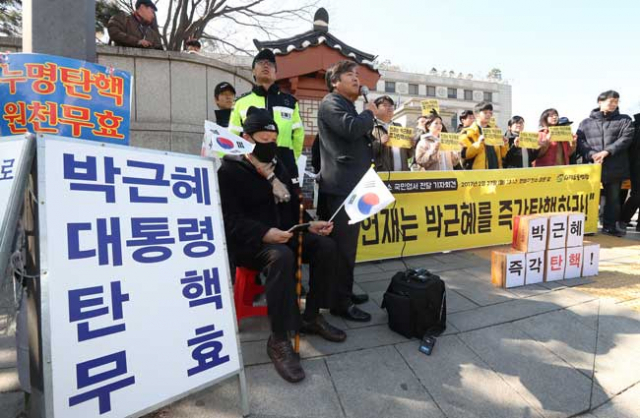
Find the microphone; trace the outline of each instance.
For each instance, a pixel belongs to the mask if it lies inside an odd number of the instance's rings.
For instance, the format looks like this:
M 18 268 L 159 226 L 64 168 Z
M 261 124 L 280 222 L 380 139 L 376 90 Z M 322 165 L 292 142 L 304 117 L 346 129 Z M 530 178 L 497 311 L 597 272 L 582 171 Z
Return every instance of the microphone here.
M 368 99 L 367 96 L 369 93 L 369 89 L 367 86 L 363 85 L 360 88 L 360 92 L 362 95 L 365 103 L 368 103 Z

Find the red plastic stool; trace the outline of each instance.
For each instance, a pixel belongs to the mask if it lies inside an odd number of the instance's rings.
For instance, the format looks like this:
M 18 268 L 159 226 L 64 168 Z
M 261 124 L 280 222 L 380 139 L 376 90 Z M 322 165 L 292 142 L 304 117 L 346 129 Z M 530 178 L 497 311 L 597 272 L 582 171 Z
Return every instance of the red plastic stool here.
M 260 272 L 237 266 L 236 271 L 234 287 L 234 299 L 237 321 L 239 322 L 242 318 L 258 316 L 267 316 L 267 306 L 253 306 L 254 298 L 258 295 L 264 293 L 264 286 L 256 284 L 255 278 Z

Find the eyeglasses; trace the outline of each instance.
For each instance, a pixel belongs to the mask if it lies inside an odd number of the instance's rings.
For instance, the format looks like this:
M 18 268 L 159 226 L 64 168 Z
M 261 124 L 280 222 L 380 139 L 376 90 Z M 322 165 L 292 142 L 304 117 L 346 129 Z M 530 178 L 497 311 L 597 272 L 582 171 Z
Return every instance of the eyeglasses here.
M 275 63 L 271 61 L 264 59 L 265 60 L 260 60 L 256 61 L 256 65 L 270 67 L 275 68 Z

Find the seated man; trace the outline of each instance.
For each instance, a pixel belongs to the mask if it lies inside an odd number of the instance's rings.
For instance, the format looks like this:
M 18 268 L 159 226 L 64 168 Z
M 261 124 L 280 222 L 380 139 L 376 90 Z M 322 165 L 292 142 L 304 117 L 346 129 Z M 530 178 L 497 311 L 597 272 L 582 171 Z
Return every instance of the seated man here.
M 289 333 L 299 330 L 304 333 L 317 334 L 329 341 L 342 342 L 347 338 L 343 331 L 328 324 L 319 312 L 319 308 L 329 308 L 336 278 L 337 249 L 333 240 L 327 237 L 333 229 L 333 223 L 321 221 L 312 222 L 303 237 L 303 259 L 310 264 L 310 285 L 306 300 L 306 307 L 301 319 L 296 297 L 295 283 L 297 235 L 286 231 L 299 222 L 300 202 L 290 177 L 283 164 L 276 160 L 278 128 L 268 110 L 249 107 L 243 126 L 243 138 L 256 144 L 253 153 L 243 156 L 225 156 L 218 172 L 222 205 L 228 248 L 235 264 L 263 272 L 266 276 L 266 294 L 271 333 L 267 345 L 267 352 L 279 374 L 289 382 L 300 382 L 305 376 L 299 357 L 292 349 Z

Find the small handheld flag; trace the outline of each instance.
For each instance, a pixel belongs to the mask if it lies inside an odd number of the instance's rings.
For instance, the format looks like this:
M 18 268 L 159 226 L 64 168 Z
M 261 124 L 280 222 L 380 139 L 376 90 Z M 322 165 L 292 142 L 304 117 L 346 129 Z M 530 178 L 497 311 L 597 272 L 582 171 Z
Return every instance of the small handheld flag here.
M 201 156 L 213 158 L 218 158 L 220 153 L 225 154 L 241 155 L 251 153 L 254 148 L 254 144 L 232 133 L 228 130 L 212 122 L 205 120 L 204 127 L 205 132 L 202 145 Z
M 355 224 L 376 214 L 387 207 L 390 204 L 395 201 L 394 197 L 374 170 L 370 168 L 361 179 L 343 203 L 346 213 L 350 219 L 349 224 Z

